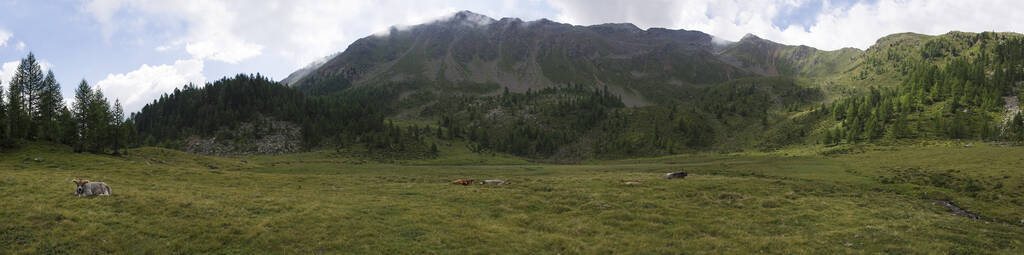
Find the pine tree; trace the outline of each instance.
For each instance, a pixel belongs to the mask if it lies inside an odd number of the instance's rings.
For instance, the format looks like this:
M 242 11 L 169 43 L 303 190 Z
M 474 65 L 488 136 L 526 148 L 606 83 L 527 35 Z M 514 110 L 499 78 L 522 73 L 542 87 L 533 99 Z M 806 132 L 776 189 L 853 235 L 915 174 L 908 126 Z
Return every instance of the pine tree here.
M 823 138 L 822 143 L 826 145 L 831 145 L 834 138 L 833 135 L 831 128 L 822 132 L 824 133 L 824 137 Z
M 137 131 L 134 122 L 131 118 L 127 118 L 122 124 L 121 129 L 121 136 L 124 140 L 124 144 L 123 144 L 125 148 L 131 148 L 137 146 Z
M 35 136 L 35 126 L 38 126 L 34 121 L 38 109 L 39 97 L 44 77 L 42 73 L 42 69 L 36 61 L 34 54 L 30 52 L 26 58 L 22 59 L 11 82 L 9 96 L 9 100 L 11 116 L 10 120 L 13 133 L 16 139 L 33 139 Z
M 1014 115 L 1010 122 L 1009 128 L 1008 128 L 1006 136 L 1010 139 L 1014 141 L 1021 141 L 1024 136 L 1024 116 L 1019 112 Z
M 77 125 L 77 123 L 74 118 L 74 114 L 66 107 L 62 107 L 59 115 L 58 116 L 58 123 L 60 127 L 60 137 L 59 142 L 68 145 L 75 146 L 77 143 L 79 135 L 79 131 Z
M 89 143 L 92 139 L 87 136 L 92 133 L 90 130 L 91 126 L 89 124 L 90 104 L 93 98 L 92 91 L 87 82 L 83 79 L 76 90 L 75 101 L 72 108 L 74 120 L 76 127 L 77 133 L 75 136 L 74 147 L 76 152 L 82 152 L 91 147 Z
M 4 97 L 5 91 L 3 86 L 0 86 L 0 148 L 8 146 L 9 137 L 8 126 L 9 128 L 7 117 L 7 106 Z M 3 81 L 0 81 L 0 85 L 2 85 Z
M 92 146 L 88 150 L 93 153 L 103 153 L 107 148 L 111 148 L 112 141 L 110 136 L 111 120 L 111 112 L 109 103 L 101 90 L 97 89 L 92 92 L 92 96 L 89 100 L 88 105 L 88 117 L 87 121 L 89 126 L 87 137 L 91 140 L 88 144 Z
M 60 141 L 61 133 L 58 117 L 61 111 L 64 107 L 63 98 L 60 91 L 60 84 L 56 81 L 53 71 L 48 71 L 46 76 L 42 83 L 42 88 L 35 122 L 39 124 L 39 135 L 47 140 L 54 141 Z
M 109 143 L 114 151 L 114 155 L 120 155 L 120 149 L 125 146 L 126 135 L 123 130 L 124 116 L 123 108 L 121 104 L 118 99 L 115 99 L 115 104 L 113 111 L 111 112 L 109 120 L 110 120 L 109 124 L 108 135 L 110 140 Z

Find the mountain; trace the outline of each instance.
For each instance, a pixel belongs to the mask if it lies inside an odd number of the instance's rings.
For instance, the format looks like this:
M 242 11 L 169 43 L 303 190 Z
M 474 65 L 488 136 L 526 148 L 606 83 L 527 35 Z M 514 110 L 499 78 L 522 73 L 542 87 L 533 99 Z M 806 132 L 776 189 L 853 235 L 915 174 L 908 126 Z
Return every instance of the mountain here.
M 571 84 L 583 84 L 597 88 L 606 86 L 615 94 L 621 96 L 627 105 L 644 105 L 677 101 L 677 97 L 691 88 L 718 83 L 755 74 L 724 61 L 714 54 L 716 47 L 712 36 L 698 31 L 675 30 L 656 28 L 643 30 L 631 24 L 606 24 L 590 26 L 574 26 L 544 19 L 526 22 L 515 18 L 495 19 L 463 10 L 448 18 L 402 29 L 392 28 L 385 35 L 373 35 L 357 40 L 344 51 L 312 71 L 300 70 L 286 81 L 302 90 L 315 95 L 324 95 L 351 87 L 376 86 L 398 83 L 416 83 L 416 89 L 492 93 L 504 88 L 517 92 Z
M 295 71 L 289 75 L 284 79 L 279 82 L 286 85 L 291 85 L 298 81 L 302 79 L 307 75 L 318 69 L 329 60 L 332 59 L 340 53 L 336 53 L 317 60 L 311 63 L 306 66 Z
M 936 36 L 907 33 L 885 36 L 866 50 L 847 48 L 827 52 L 806 46 L 785 45 L 748 35 L 736 42 L 724 42 L 700 31 L 639 28 L 631 24 L 569 25 L 544 19 L 526 22 L 513 18 L 495 19 L 463 10 L 450 17 L 359 39 L 343 51 L 295 72 L 279 84 L 257 77 L 241 76 L 171 94 L 133 115 L 144 144 L 170 145 L 213 144 L 215 148 L 262 148 L 268 137 L 301 137 L 303 149 L 331 148 L 349 152 L 390 157 L 433 157 L 438 145 L 462 144 L 474 153 L 504 153 L 541 160 L 575 162 L 595 158 L 621 158 L 707 151 L 773 150 L 786 147 L 825 146 L 906 139 L 959 139 L 1024 141 L 1024 118 L 1014 106 L 1024 86 L 1024 36 L 1014 33 L 976 33 L 952 32 Z M 237 127 L 283 126 L 284 135 L 255 128 L 255 132 L 232 132 Z
M 796 46 L 784 45 L 760 38 L 752 34 L 748 34 L 739 41 L 725 48 L 719 55 L 725 61 L 735 66 L 762 76 L 781 76 L 818 77 L 831 75 L 850 70 L 864 51 L 853 48 L 845 48 L 834 51 L 823 51 L 807 46 Z

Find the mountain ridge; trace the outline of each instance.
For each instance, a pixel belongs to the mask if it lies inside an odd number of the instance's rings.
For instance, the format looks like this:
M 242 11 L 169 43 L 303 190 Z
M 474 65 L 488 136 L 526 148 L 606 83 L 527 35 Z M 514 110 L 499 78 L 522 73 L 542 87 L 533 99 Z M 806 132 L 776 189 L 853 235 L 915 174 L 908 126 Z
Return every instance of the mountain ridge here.
M 627 23 L 576 26 L 543 19 L 525 22 L 516 18 L 493 19 L 465 11 L 451 17 L 365 37 L 321 64 L 304 69 L 286 91 L 303 95 L 291 101 L 279 102 L 298 114 L 285 114 L 256 107 L 242 115 L 234 109 L 210 109 L 212 116 L 274 116 L 301 126 L 305 148 L 329 147 L 430 155 L 425 133 L 437 141 L 464 141 L 475 153 L 498 152 L 560 162 L 575 162 L 588 159 L 663 155 L 703 151 L 733 152 L 752 149 L 766 151 L 792 146 L 869 142 L 881 139 L 1019 139 L 1024 139 L 1024 124 L 997 128 L 994 119 L 1007 116 L 1001 112 L 1003 98 L 1019 94 L 1024 76 L 1022 37 L 1014 33 L 974 33 L 952 32 L 935 36 L 907 33 L 885 36 L 865 51 L 853 48 L 826 51 L 803 45 L 783 45 L 751 34 L 736 42 L 725 42 L 704 32 L 656 28 L 642 29 Z M 169 100 L 156 109 L 179 109 L 203 95 L 221 93 L 217 88 L 182 92 L 182 101 Z M 216 126 L 231 125 L 230 120 L 207 121 L 202 131 L 218 137 Z M 148 126 L 175 130 L 188 127 L 188 123 L 152 123 Z M 153 141 L 175 140 L 175 132 L 163 131 Z M 162 116 L 167 114 L 154 109 L 139 116 Z M 253 83 L 242 77 L 223 84 Z M 258 105 L 274 100 L 251 100 Z M 193 110 L 174 110 L 191 115 Z M 1024 123 L 1000 119 L 1002 123 Z
M 372 35 L 359 39 L 338 55 L 299 79 L 288 78 L 287 82 L 313 94 L 326 94 L 352 86 L 401 82 L 416 82 L 436 85 L 467 84 L 475 85 L 488 84 L 498 88 L 504 87 L 516 92 L 568 84 L 581 83 L 599 87 L 607 86 L 625 99 L 637 101 L 633 105 L 670 101 L 657 96 L 671 90 L 673 95 L 685 87 L 718 83 L 750 74 L 720 60 L 715 55 L 716 48 L 713 36 L 699 31 L 677 30 L 658 28 L 641 29 L 630 23 L 613 23 L 583 26 L 560 23 L 545 19 L 525 22 L 517 18 L 493 19 L 464 10 L 448 18 L 400 29 L 392 27 L 386 35 Z M 318 83 L 335 83 L 325 89 L 312 88 Z

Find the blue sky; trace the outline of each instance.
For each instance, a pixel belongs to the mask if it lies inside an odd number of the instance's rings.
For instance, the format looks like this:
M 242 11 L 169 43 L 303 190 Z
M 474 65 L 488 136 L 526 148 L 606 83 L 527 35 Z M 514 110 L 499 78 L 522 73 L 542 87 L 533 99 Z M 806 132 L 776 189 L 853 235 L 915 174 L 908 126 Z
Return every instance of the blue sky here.
M 1022 1 L 882 0 L 696 0 L 677 1 L 655 0 L 506 0 L 502 1 L 376 0 L 199 0 L 156 1 L 138 0 L 0 0 L 0 76 L 5 86 L 17 61 L 31 51 L 54 71 L 62 85 L 65 97 L 70 98 L 79 81 L 83 79 L 103 90 L 108 97 L 120 99 L 129 111 L 136 111 L 156 97 L 188 82 L 203 83 L 239 73 L 260 73 L 278 80 L 311 62 L 345 49 L 352 41 L 384 30 L 393 25 L 412 25 L 444 17 L 460 10 L 469 10 L 496 18 L 517 17 L 527 20 L 546 18 L 561 22 L 582 25 L 616 22 L 631 22 L 642 28 L 661 27 L 702 31 L 726 40 L 737 40 L 748 33 L 787 44 L 802 44 L 829 50 L 845 47 L 868 48 L 878 37 L 897 32 L 940 34 L 951 30 L 970 31 L 1022 31 L 1024 19 L 1011 18 L 1024 11 Z

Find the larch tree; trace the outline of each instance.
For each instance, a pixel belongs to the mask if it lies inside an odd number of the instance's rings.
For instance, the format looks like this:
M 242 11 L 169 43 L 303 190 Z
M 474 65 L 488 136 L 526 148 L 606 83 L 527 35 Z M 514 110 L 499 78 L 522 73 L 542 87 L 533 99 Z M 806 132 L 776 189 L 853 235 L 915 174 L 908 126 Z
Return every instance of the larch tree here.
M 53 71 L 48 71 L 43 81 L 39 97 L 40 97 L 36 117 L 34 121 L 38 124 L 39 136 L 47 140 L 54 141 L 60 141 L 61 132 L 58 120 L 60 112 L 64 107 L 63 98 L 60 91 L 60 84 L 56 81 Z
M 115 155 L 120 155 L 120 149 L 124 147 L 127 138 L 122 129 L 124 125 L 124 113 L 123 108 L 119 100 L 115 99 L 114 108 L 110 115 L 109 127 L 107 131 L 109 138 L 109 143 L 113 150 Z
M 39 97 L 44 77 L 42 73 L 42 69 L 36 60 L 33 53 L 30 52 L 26 58 L 22 59 L 11 81 L 9 97 L 11 115 L 10 119 L 12 131 L 16 139 L 30 139 L 35 137 L 34 123 L 35 115 L 37 111 L 39 101 Z
M 88 112 L 87 116 L 88 130 L 87 136 L 89 145 L 88 150 L 93 153 L 103 153 L 110 143 L 111 138 L 109 133 L 111 118 L 110 104 L 100 89 L 96 89 L 91 93 L 91 97 L 88 103 Z
M 82 152 L 89 147 L 88 141 L 91 139 L 87 135 L 91 134 L 88 120 L 90 119 L 89 112 L 89 106 L 93 98 L 92 91 L 87 82 L 83 79 L 80 83 L 75 92 L 75 101 L 72 107 L 72 113 L 77 133 L 75 137 L 74 146 L 76 152 Z
M 9 137 L 10 135 L 8 131 L 9 123 L 7 120 L 7 110 L 6 112 L 7 107 L 4 98 L 4 87 L 0 86 L 0 147 L 8 146 Z M 3 81 L 0 81 L 0 85 L 3 85 Z

